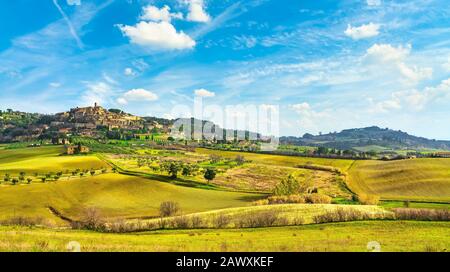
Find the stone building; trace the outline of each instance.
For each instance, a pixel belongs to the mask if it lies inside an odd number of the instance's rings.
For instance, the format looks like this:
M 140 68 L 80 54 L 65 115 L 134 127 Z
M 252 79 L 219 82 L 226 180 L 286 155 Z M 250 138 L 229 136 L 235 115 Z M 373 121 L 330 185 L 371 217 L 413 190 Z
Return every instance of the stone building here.
M 74 146 L 68 146 L 67 149 L 66 153 L 69 155 L 80 154 L 90 153 L 88 152 L 90 151 L 88 147 L 80 145 L 76 145 Z

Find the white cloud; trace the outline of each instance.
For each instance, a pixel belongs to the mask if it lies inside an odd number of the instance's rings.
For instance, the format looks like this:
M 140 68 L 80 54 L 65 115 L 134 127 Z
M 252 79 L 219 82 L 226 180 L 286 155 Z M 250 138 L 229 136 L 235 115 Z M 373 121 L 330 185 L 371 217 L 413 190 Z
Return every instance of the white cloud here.
M 178 32 L 173 25 L 165 21 L 159 22 L 149 22 L 141 21 L 136 26 L 118 25 L 123 34 L 129 38 L 131 42 L 136 44 L 154 49 L 173 50 L 192 49 L 197 43 L 189 36 L 182 31 Z
M 432 68 L 427 67 L 423 68 L 417 67 L 418 66 L 409 67 L 404 63 L 400 63 L 399 62 L 398 67 L 402 75 L 414 82 L 417 82 L 422 80 L 431 78 L 432 74 Z
M 61 85 L 61 83 L 57 82 L 51 82 L 49 85 L 50 87 L 55 88 L 59 88 Z
M 410 66 L 405 63 L 411 51 L 411 45 L 394 47 L 389 44 L 375 44 L 368 49 L 365 57 L 373 63 L 381 65 L 382 67 L 376 66 L 381 69 L 385 69 L 392 68 L 396 69 L 405 79 L 407 79 L 409 84 L 414 84 L 422 80 L 431 78 L 433 72 L 432 68 L 426 67 L 418 67 L 414 65 Z
M 127 67 L 127 68 L 124 69 L 124 75 L 129 76 L 134 76 L 135 74 L 135 73 L 132 68 Z
M 442 66 L 447 72 L 450 72 L 450 56 L 447 61 L 447 63 L 446 61 L 443 65 L 442 63 Z
M 93 105 L 94 103 L 105 104 L 110 96 L 112 91 L 112 87 L 108 84 L 104 82 L 87 82 L 86 85 L 86 89 L 82 95 L 82 102 L 86 105 Z
M 304 102 L 304 103 L 290 105 L 290 108 L 299 114 L 299 119 L 298 117 L 297 123 L 300 127 L 298 128 L 302 131 L 307 132 L 317 133 L 324 129 L 326 125 L 333 124 L 335 128 L 338 124 L 336 117 L 330 110 L 317 111 L 313 109 L 309 103 Z
M 205 89 L 198 89 L 194 91 L 195 95 L 201 97 L 214 97 L 215 95 L 215 93 L 207 90 Z
M 401 91 L 392 93 L 390 99 L 385 100 L 375 103 L 369 111 L 373 113 L 386 113 L 397 110 L 402 110 L 420 111 L 424 109 L 428 104 L 441 100 L 450 98 L 450 78 L 442 81 L 438 86 L 432 87 L 427 87 L 422 91 L 415 90 Z
M 147 20 L 157 22 L 165 21 L 166 22 L 171 22 L 172 18 L 181 19 L 183 19 L 183 15 L 180 13 L 171 13 L 170 11 L 170 7 L 166 5 L 160 9 L 159 8 L 155 6 L 150 5 L 148 6 L 143 8 L 143 15 L 141 16 L 141 20 Z
M 385 62 L 389 62 L 394 61 L 394 62 L 403 61 L 410 53 L 411 49 L 411 45 L 407 45 L 407 47 L 400 46 L 398 47 L 393 47 L 392 45 L 388 44 L 374 44 L 373 46 L 368 49 L 367 48 L 367 52 L 366 57 L 371 58 L 372 60 Z
M 158 96 L 154 93 L 150 91 L 140 88 L 136 89 L 133 89 L 128 91 L 116 100 L 117 103 L 122 104 L 126 104 L 131 101 L 136 101 L 145 102 L 158 100 Z
M 358 27 L 353 27 L 349 24 L 346 29 L 344 33 L 348 36 L 355 40 L 356 40 L 373 37 L 378 35 L 379 33 L 379 29 L 380 25 L 378 24 L 371 23 L 363 25 L 362 25 Z
M 114 85 L 118 85 L 119 83 L 115 80 L 105 73 L 103 73 L 103 79 L 110 84 Z
M 310 105 L 308 103 L 304 102 L 303 103 L 297 104 L 292 105 L 291 107 L 298 112 L 303 112 L 310 111 L 311 109 Z
M 81 5 L 81 0 L 67 0 L 67 4 L 70 5 L 78 5 L 76 6 Z
M 380 6 L 381 4 L 381 0 L 368 0 L 366 1 L 368 6 Z
M 122 105 L 124 105 L 128 104 L 128 102 L 125 98 L 121 97 L 120 97 L 118 98 L 117 98 L 116 102 Z
M 173 120 L 177 118 L 172 115 L 173 114 L 166 113 L 164 115 L 163 113 L 163 118 L 171 120 Z
M 187 20 L 195 22 L 209 22 L 211 19 L 210 15 L 205 11 L 205 7 L 204 2 L 203 0 L 188 0 L 189 8 L 189 12 L 187 16 Z

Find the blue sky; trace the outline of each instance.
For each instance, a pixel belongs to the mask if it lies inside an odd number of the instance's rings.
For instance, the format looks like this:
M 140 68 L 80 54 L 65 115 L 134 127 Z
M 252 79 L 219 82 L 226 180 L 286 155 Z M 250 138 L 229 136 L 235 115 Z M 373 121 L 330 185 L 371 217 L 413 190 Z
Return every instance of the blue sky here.
M 268 0 L 156 0 L 152 1 L 136 0 L 16 0 L 2 1 L 0 11 L 0 107 L 36 112 L 53 113 L 97 102 L 107 108 L 120 108 L 134 114 L 170 117 L 170 109 L 179 104 L 190 104 L 196 93 L 204 98 L 204 104 L 232 105 L 237 104 L 278 105 L 281 118 L 280 128 L 283 135 L 337 131 L 347 128 L 377 125 L 435 139 L 450 139 L 450 41 L 450 6 L 447 0 L 390 1 L 386 0 L 334 1 Z

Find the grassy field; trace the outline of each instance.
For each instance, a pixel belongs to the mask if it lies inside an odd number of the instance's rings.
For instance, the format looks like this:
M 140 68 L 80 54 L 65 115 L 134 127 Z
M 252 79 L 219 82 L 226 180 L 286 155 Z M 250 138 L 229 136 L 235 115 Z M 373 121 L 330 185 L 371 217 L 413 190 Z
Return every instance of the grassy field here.
M 383 199 L 396 200 L 407 200 L 437 202 L 450 202 L 450 159 L 415 159 L 411 160 L 387 161 L 375 161 L 371 160 L 365 161 L 356 161 L 348 172 L 348 184 L 351 189 L 357 193 L 366 193 L 378 195 Z
M 314 217 L 322 215 L 329 212 L 334 212 L 338 210 L 349 213 L 356 212 L 363 214 L 368 218 L 375 219 L 393 218 L 393 213 L 377 206 L 361 205 L 345 205 L 323 204 L 278 204 L 276 205 L 269 205 L 231 208 L 204 212 L 181 216 L 170 217 L 166 218 L 167 222 L 174 222 L 178 220 L 184 219 L 191 222 L 193 218 L 200 220 L 202 228 L 218 228 L 216 223 L 217 217 L 226 217 L 227 223 L 220 227 L 221 229 L 226 228 L 236 228 L 249 227 L 247 219 L 256 217 L 261 218 L 270 213 L 275 219 L 270 226 L 284 226 L 295 225 L 314 224 Z M 135 224 L 132 226 L 143 226 L 137 230 L 148 230 L 147 226 L 159 226 L 160 220 L 161 219 L 136 220 L 128 220 L 126 224 Z M 253 227 L 258 226 L 269 226 L 267 225 L 254 223 Z M 174 228 L 168 223 L 166 228 Z
M 450 246 L 450 222 L 377 221 L 365 221 L 361 222 L 353 222 L 303 226 L 230 230 L 172 230 L 126 234 L 104 234 L 87 231 L 59 230 L 54 230 L 35 228 L 11 227 L 0 227 L 0 251 L 66 251 L 68 242 L 77 241 L 81 246 L 81 251 L 194 251 L 198 252 L 217 251 L 250 251 L 254 252 L 271 251 L 367 251 L 367 244 L 372 241 L 376 241 L 380 243 L 382 251 L 441 251 L 448 250 Z
M 35 173 L 42 173 L 81 169 L 99 169 L 103 167 L 107 167 L 107 164 L 102 161 L 95 156 L 68 156 L 60 155 L 64 153 L 64 148 L 61 146 L 51 146 L 47 147 L 0 150 L 0 174 L 8 173 L 12 174 L 16 174 L 22 171 L 26 172 L 29 176 Z
M 249 205 L 261 196 L 254 194 L 238 193 L 198 189 L 173 185 L 168 183 L 151 180 L 143 178 L 116 174 L 105 174 L 85 178 L 73 177 L 68 180 L 64 178 L 57 182 L 43 183 L 35 183 L 28 185 L 5 186 L 0 189 L 0 218 L 4 219 L 17 215 L 32 217 L 42 216 L 54 224 L 59 225 L 63 223 L 46 208 L 52 206 L 65 215 L 73 219 L 78 219 L 86 207 L 96 207 L 101 211 L 103 216 L 108 218 L 121 217 L 127 218 L 157 216 L 160 203 L 164 201 L 177 201 L 185 213 L 197 212 Z

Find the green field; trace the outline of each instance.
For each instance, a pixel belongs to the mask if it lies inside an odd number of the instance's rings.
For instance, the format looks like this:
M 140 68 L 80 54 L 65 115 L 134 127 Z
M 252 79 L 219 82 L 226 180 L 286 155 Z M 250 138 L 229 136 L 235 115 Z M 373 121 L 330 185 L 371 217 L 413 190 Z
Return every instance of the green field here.
M 378 195 L 383 199 L 394 200 L 408 200 L 432 202 L 450 202 L 450 159 L 413 159 L 411 160 L 385 161 L 364 160 L 366 161 L 356 161 L 348 172 L 348 184 L 352 190 L 358 193 L 362 193 Z
M 253 252 L 288 251 L 368 251 L 367 244 L 372 241 L 380 243 L 382 251 L 448 251 L 450 244 L 450 222 L 377 221 L 365 221 L 363 222 L 353 222 L 303 226 L 228 230 L 172 230 L 148 232 L 129 234 L 105 234 L 88 231 L 54 230 L 35 228 L 13 227 L 0 227 L 0 251 L 67 251 L 67 244 L 72 241 L 78 242 L 81 246 L 81 251 L 193 251 L 197 252 L 222 251 L 249 251 Z
M 259 195 L 198 189 L 174 185 L 167 183 L 137 177 L 114 174 L 105 174 L 92 177 L 63 179 L 57 182 L 39 183 L 28 185 L 4 186 L 0 191 L 0 197 L 2 201 L 0 207 L 0 216 L 3 220 L 16 215 L 35 217 L 40 216 L 47 218 L 53 224 L 63 223 L 46 208 L 52 206 L 66 216 L 76 220 L 82 215 L 84 208 L 95 207 L 101 211 L 103 216 L 108 218 L 123 217 L 127 218 L 157 216 L 160 203 L 166 201 L 175 201 L 179 203 L 184 213 L 188 213 L 242 206 L 250 205 L 251 202 L 259 198 Z

